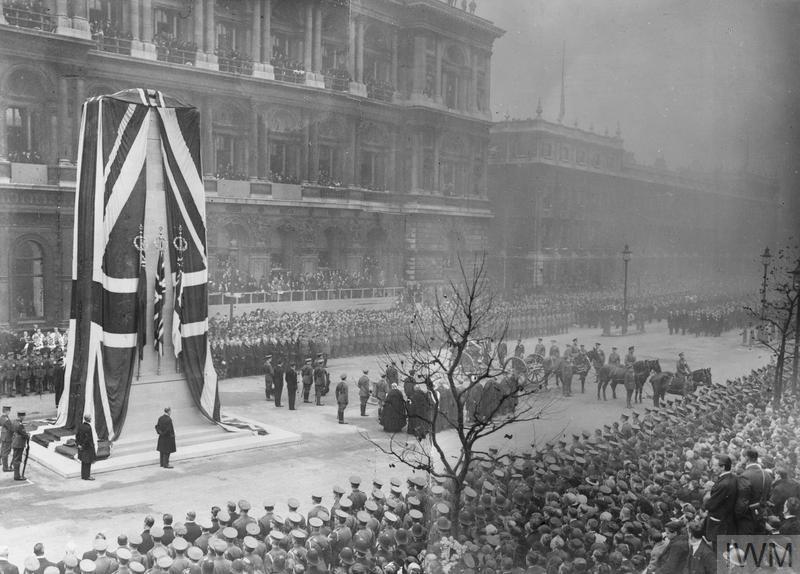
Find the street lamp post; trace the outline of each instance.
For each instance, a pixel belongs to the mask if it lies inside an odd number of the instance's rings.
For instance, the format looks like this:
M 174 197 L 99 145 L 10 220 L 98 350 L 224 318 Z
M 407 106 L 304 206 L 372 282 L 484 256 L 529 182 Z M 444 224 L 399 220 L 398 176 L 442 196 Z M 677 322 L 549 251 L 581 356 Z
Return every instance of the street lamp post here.
M 628 324 L 627 296 L 628 286 L 628 264 L 631 258 L 632 253 L 629 248 L 628 244 L 626 244 L 622 253 L 622 255 L 624 266 L 624 280 L 623 303 L 623 314 L 622 333 L 623 335 L 627 334 Z
M 772 256 L 768 247 L 766 247 L 764 252 L 761 256 L 762 264 L 764 268 L 763 273 L 761 296 L 761 313 L 759 331 L 759 339 L 762 343 L 766 341 L 766 303 L 767 273 L 770 261 Z
M 792 365 L 792 386 L 793 392 L 796 392 L 798 379 L 798 352 L 800 345 L 800 258 L 798 258 L 797 265 L 792 272 L 793 280 L 793 285 L 795 292 L 796 319 L 795 326 L 794 351 Z

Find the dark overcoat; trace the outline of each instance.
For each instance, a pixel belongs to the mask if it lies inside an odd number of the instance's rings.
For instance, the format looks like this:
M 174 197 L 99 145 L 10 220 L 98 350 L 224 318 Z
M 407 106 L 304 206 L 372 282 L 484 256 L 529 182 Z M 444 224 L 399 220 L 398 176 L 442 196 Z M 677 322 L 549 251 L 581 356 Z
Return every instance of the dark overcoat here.
M 90 424 L 86 422 L 82 422 L 79 426 L 76 432 L 75 440 L 76 444 L 79 448 L 78 453 L 78 459 L 84 463 L 93 463 L 96 457 L 96 452 L 92 430 Z
M 174 453 L 176 450 L 175 434 L 172 420 L 170 416 L 166 414 L 162 414 L 159 418 L 155 428 L 158 436 L 157 450 L 162 453 Z

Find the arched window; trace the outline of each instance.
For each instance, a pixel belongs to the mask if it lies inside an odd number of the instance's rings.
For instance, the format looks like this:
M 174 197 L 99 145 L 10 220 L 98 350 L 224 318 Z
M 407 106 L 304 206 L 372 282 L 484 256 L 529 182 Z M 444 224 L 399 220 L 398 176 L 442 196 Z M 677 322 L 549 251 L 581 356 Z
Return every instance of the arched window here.
M 17 245 L 13 254 L 13 269 L 12 282 L 13 304 L 12 316 L 19 320 L 44 319 L 44 260 L 42 246 L 35 241 L 27 240 Z

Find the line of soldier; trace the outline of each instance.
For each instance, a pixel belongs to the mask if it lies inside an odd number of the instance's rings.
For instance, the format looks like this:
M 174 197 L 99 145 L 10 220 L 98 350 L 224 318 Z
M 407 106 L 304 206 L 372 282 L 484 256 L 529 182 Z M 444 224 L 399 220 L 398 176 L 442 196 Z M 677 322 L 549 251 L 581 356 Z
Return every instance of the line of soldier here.
M 47 392 L 57 392 L 63 387 L 64 365 L 64 352 L 59 346 L 52 349 L 45 347 L 28 353 L 16 352 L 8 352 L 4 358 L 0 359 L 0 396 L 6 396 L 13 397 L 17 395 L 40 394 Z
M 14 480 L 19 481 L 25 480 L 22 467 L 23 461 L 23 455 L 30 437 L 24 423 L 26 412 L 18 410 L 16 419 L 11 420 L 11 406 L 4 405 L 0 414 L 0 460 L 3 472 L 14 472 Z M 12 459 L 9 465 L 9 455 Z

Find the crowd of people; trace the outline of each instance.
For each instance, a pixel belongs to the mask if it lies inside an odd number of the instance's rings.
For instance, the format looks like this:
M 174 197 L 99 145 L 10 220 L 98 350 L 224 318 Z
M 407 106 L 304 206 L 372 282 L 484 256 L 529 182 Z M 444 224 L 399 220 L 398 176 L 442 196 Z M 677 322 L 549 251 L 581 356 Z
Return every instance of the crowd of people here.
M 13 396 L 51 392 L 55 392 L 58 397 L 63 386 L 64 363 L 67 340 L 67 334 L 60 331 L 58 327 L 46 333 L 35 324 L 32 331 L 23 331 L 21 337 L 11 331 L 0 334 L 0 396 Z
M 371 273 L 365 269 L 354 271 L 348 271 L 340 269 L 319 269 L 313 272 L 305 273 L 296 273 L 285 271 L 277 271 L 257 279 L 252 274 L 246 273 L 229 264 L 221 266 L 212 276 L 209 282 L 209 294 L 236 292 L 242 293 L 251 292 L 279 293 L 289 291 L 323 290 L 340 289 L 352 289 L 372 287 L 383 287 L 383 281 L 375 279 Z
M 418 473 L 388 481 L 350 476 L 348 489 L 332 484 L 329 492 L 312 491 L 305 505 L 293 498 L 280 502 L 267 498 L 258 513 L 247 499 L 215 505 L 201 515 L 188 508 L 181 523 L 171 514 L 144 517 L 142 533 L 123 533 L 114 538 L 100 532 L 85 551 L 70 543 L 58 563 L 48 560 L 45 544 L 37 541 L 22 565 L 24 574 L 161 573 L 355 573 L 582 573 L 716 573 L 716 547 L 735 534 L 769 533 L 780 548 L 782 537 L 800 534 L 800 484 L 795 478 L 800 450 L 797 433 L 798 396 L 787 392 L 777 407 L 772 401 L 773 366 L 713 387 L 705 387 L 660 407 L 624 415 L 614 424 L 537 446 L 535 450 L 515 454 L 489 449 L 487 457 L 473 464 L 455 501 L 451 479 Z M 743 550 L 732 549 L 723 556 L 733 568 L 744 564 Z M 8 547 L 0 547 L 0 566 L 9 571 Z

